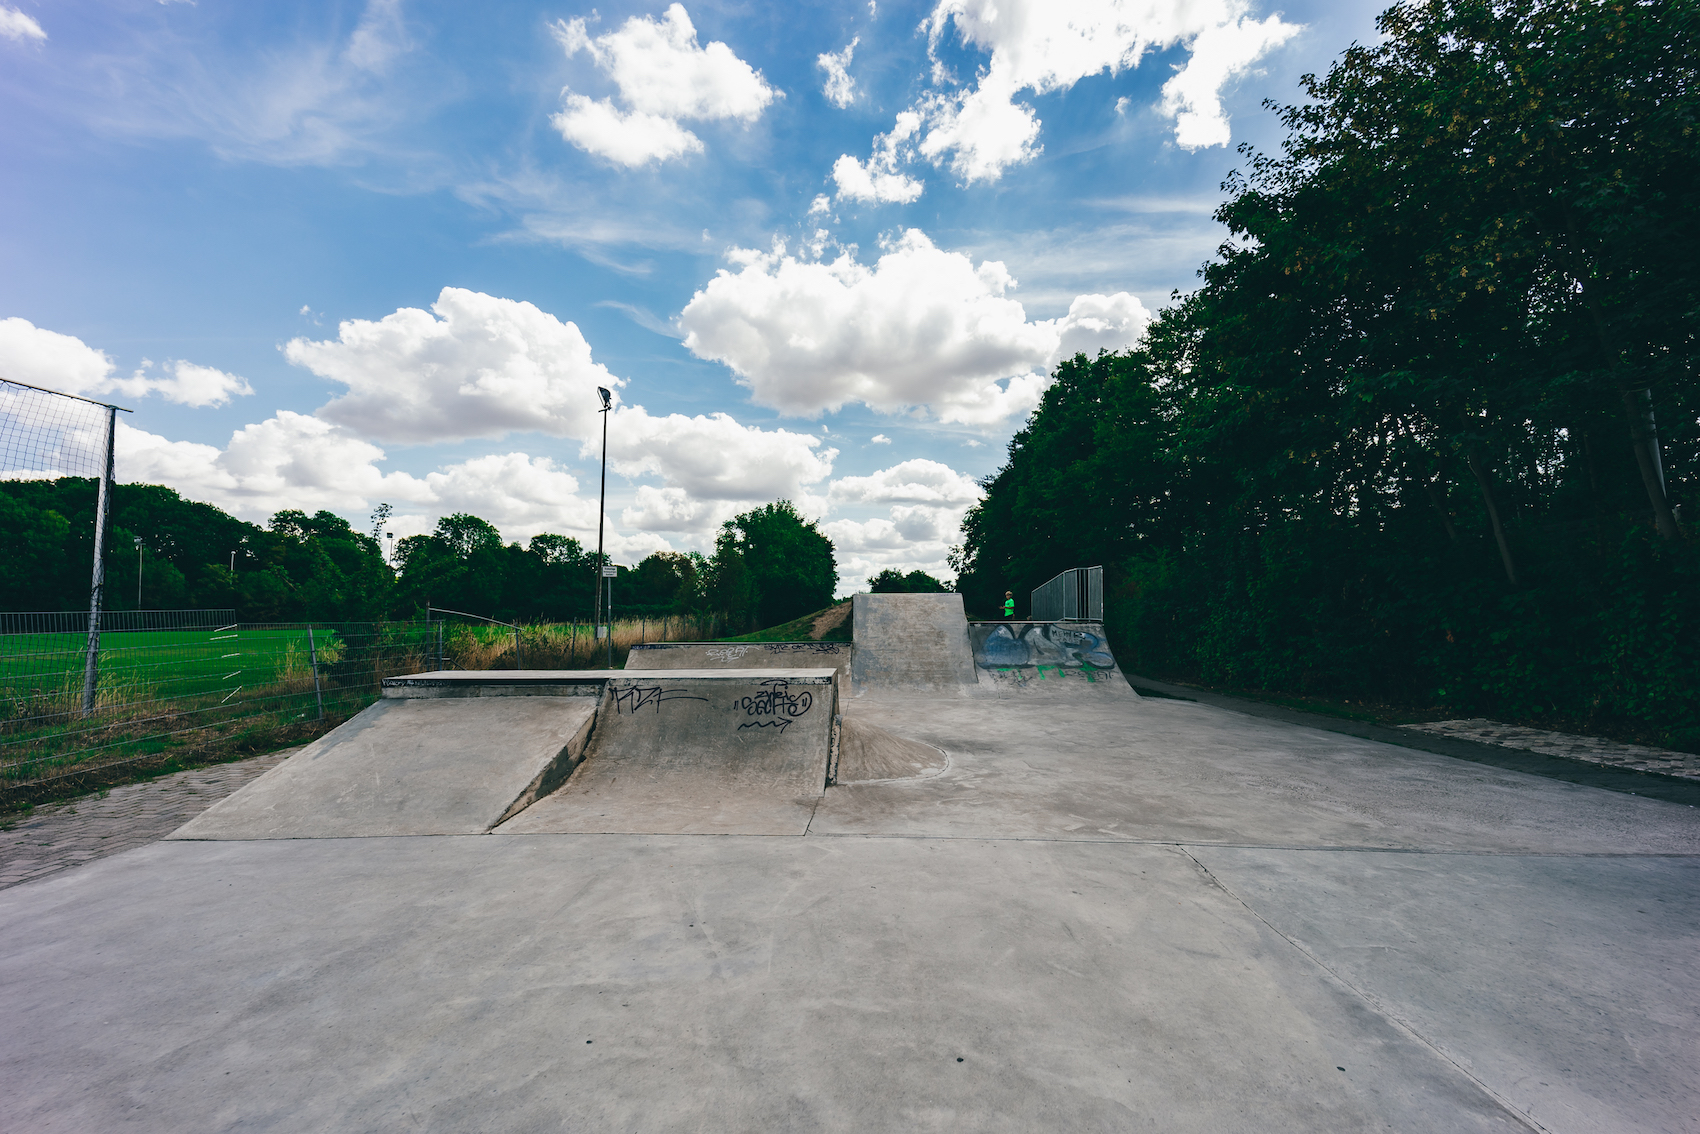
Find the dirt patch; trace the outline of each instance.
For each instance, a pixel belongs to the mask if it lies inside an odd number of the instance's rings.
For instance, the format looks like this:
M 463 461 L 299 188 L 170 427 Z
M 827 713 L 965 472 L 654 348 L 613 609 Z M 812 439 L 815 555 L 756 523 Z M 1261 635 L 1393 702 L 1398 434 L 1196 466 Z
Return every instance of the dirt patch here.
M 853 604 L 849 600 L 828 608 L 815 617 L 809 632 L 811 640 L 821 641 L 825 635 L 841 626 L 850 617 Z

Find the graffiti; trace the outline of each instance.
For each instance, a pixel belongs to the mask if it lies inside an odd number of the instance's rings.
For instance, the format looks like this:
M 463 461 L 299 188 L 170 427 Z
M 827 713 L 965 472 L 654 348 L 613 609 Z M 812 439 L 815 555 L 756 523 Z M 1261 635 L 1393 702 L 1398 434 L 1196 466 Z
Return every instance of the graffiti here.
M 624 688 L 617 688 L 612 692 L 617 713 L 622 712 L 634 713 L 651 705 L 658 714 L 662 703 L 677 700 L 708 701 L 706 697 L 692 695 L 682 689 L 665 689 L 657 685 L 637 685 Z
M 1116 664 L 1100 625 L 1093 623 L 1077 624 L 1012 622 L 971 624 L 970 633 L 976 665 L 993 669 L 1018 666 L 1033 666 L 1051 669 L 1059 674 L 1062 670 L 1111 669 Z
M 748 651 L 750 647 L 742 645 L 738 646 L 715 647 L 708 650 L 706 655 L 713 660 L 723 662 L 735 661 L 743 657 Z
M 782 734 L 785 729 L 793 722 L 789 719 L 775 718 L 777 719 L 751 721 L 740 723 L 737 730 L 771 728 Z
M 747 717 L 764 718 L 739 724 L 739 729 L 771 727 L 782 733 L 792 719 L 805 715 L 813 705 L 813 694 L 804 688 L 793 693 L 786 679 L 772 679 L 762 682 L 758 692 L 734 700 L 731 705 L 735 711 L 741 709 Z
M 827 655 L 836 655 L 848 649 L 848 643 L 818 642 L 787 642 L 762 644 L 759 648 L 771 653 L 809 653 Z

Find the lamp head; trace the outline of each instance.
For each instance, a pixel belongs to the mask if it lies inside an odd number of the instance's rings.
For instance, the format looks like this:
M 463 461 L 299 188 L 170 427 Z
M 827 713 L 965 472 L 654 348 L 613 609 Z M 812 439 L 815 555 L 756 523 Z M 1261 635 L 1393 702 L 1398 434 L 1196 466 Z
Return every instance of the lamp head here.
M 606 388 L 598 386 L 597 390 L 604 410 L 611 408 L 611 392 Z

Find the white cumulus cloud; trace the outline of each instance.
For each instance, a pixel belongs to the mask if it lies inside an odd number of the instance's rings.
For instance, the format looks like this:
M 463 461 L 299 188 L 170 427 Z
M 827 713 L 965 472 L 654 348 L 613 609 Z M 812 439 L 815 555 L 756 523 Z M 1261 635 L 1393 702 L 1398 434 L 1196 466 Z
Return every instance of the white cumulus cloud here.
M 700 139 L 673 119 L 636 110 L 622 111 L 609 99 L 593 100 L 583 95 L 567 93 L 565 109 L 552 117 L 551 121 L 566 140 L 579 148 L 625 166 L 634 167 L 658 160 L 663 161 L 689 153 L 701 152 L 704 148 Z
M 1224 86 L 1300 29 L 1274 15 L 1258 22 L 1249 16 L 1249 0 L 940 0 L 923 24 L 934 50 L 953 25 L 961 44 L 990 53 L 990 59 L 969 90 L 952 90 L 942 66 L 935 65 L 935 87 L 915 104 L 928 126 L 917 152 L 949 168 L 967 183 L 997 179 L 1006 168 L 1036 156 L 1041 123 L 1031 106 L 1016 100 L 1023 91 L 1037 95 L 1069 88 L 1086 77 L 1136 66 L 1146 53 L 1182 46 L 1191 60 L 1164 88 L 1162 110 L 1177 120 L 1177 142 L 1189 148 L 1228 142 L 1228 123 L 1219 98 Z
M 0 320 L 0 376 L 61 392 L 86 396 L 119 395 L 134 399 L 156 394 L 172 402 L 193 407 L 217 406 L 226 403 L 232 395 L 250 395 L 254 392 L 246 378 L 182 360 L 166 362 L 163 375 L 153 373 L 153 363 L 145 360 L 130 378 L 115 377 L 116 365 L 104 351 L 88 346 L 81 339 L 38 327 L 19 316 Z
M 736 512 L 777 499 L 790 499 L 809 515 L 823 511 L 827 503 L 811 487 L 830 476 L 837 453 L 812 434 L 742 425 L 727 414 L 653 416 L 641 407 L 618 408 L 609 424 L 609 465 L 626 477 L 658 475 L 664 486 L 640 486 L 636 506 L 625 511 L 622 519 L 632 526 L 652 530 L 690 532 L 711 531 Z
M 827 74 L 822 93 L 831 104 L 840 108 L 848 108 L 856 99 L 855 79 L 847 73 L 854 50 L 859 43 L 859 37 L 856 37 L 838 53 L 823 53 L 817 56 L 816 66 Z
M 591 547 L 596 535 L 597 501 L 580 496 L 578 479 L 549 458 L 517 452 L 487 455 L 443 466 L 422 476 L 381 470 L 384 450 L 343 428 L 314 417 L 283 410 L 270 419 L 235 430 L 225 447 L 172 440 L 120 423 L 115 445 L 117 472 L 121 481 L 168 484 L 192 499 L 213 503 L 237 516 L 261 523 L 283 508 L 361 516 L 381 499 L 396 506 L 392 529 L 403 535 L 429 531 L 438 517 L 455 512 L 472 512 L 496 525 L 508 540 L 524 540 L 544 530 L 574 536 Z M 668 545 L 651 533 L 622 534 L 609 529 L 608 542 L 612 553 L 635 558 Z
M 349 389 L 320 409 L 317 416 L 379 440 L 414 443 L 479 437 L 494 438 L 512 432 L 536 431 L 558 436 L 585 437 L 595 431 L 598 402 L 596 386 L 616 388 L 623 383 L 591 358 L 591 348 L 575 323 L 561 321 L 528 302 L 511 300 L 446 286 L 429 311 L 404 307 L 378 320 L 351 319 L 340 324 L 336 340 L 292 339 L 284 348 L 288 360 Z
M 726 363 L 751 390 L 756 402 L 806 417 L 858 401 L 887 414 L 922 408 L 940 420 L 987 424 L 1030 410 L 1048 381 L 1045 374 L 1066 351 L 1132 344 L 1145 327 L 1145 308 L 1130 295 L 1078 297 L 1065 318 L 1029 322 L 1021 303 L 1004 294 L 1016 283 L 1001 261 L 974 262 L 964 254 L 938 249 L 920 230 L 909 230 L 886 244 L 875 266 L 860 264 L 849 250 L 830 262 L 791 255 L 780 245 L 770 252 L 739 250 L 731 256 L 738 271 L 722 270 L 684 307 L 679 320 L 692 353 Z
M 623 110 L 612 99 L 594 100 L 564 91 L 565 108 L 550 120 L 565 139 L 580 148 L 624 165 L 634 166 L 702 150 L 702 141 L 679 123 L 685 119 L 754 121 L 780 93 L 768 85 L 759 73 L 721 41 L 699 46 L 695 29 L 683 5 L 674 2 L 659 19 L 635 15 L 614 31 L 592 38 L 582 17 L 554 23 L 551 30 L 568 56 L 587 51 L 598 68 L 616 84 Z
M 842 518 L 829 521 L 822 527 L 834 541 L 840 565 L 842 591 L 863 589 L 867 578 L 889 567 L 906 573 L 918 569 L 945 580 L 950 577 L 948 558 L 950 547 L 961 540 L 960 525 L 966 510 L 984 496 L 974 479 L 941 463 L 926 459 L 911 459 L 869 475 L 838 478 L 830 483 L 829 497 L 836 508 L 886 506 L 887 515 L 861 519 Z
M 837 186 L 837 193 L 840 198 L 878 203 L 907 203 L 919 198 L 924 190 L 924 183 L 900 172 L 900 165 L 913 145 L 913 139 L 921 125 L 921 116 L 913 111 L 898 114 L 893 130 L 874 139 L 873 150 L 866 164 L 849 155 L 841 155 L 835 163 L 831 175 Z
M 47 37 L 39 23 L 32 17 L 14 8 L 8 7 L 0 7 L 0 35 L 15 41 L 31 40 L 44 41 Z

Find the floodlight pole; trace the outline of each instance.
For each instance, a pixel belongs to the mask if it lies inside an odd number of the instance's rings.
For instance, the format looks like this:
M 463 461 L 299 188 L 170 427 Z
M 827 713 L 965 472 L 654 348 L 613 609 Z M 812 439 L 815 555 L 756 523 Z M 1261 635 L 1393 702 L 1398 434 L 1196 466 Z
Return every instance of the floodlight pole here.
M 138 555 L 138 573 L 137 610 L 142 610 L 142 563 L 143 541 L 139 536 L 133 539 Z
M 602 403 L 600 412 L 603 416 L 601 483 L 599 506 L 598 546 L 594 622 L 601 623 L 604 568 L 605 564 L 604 549 L 607 438 L 608 416 L 611 409 L 611 395 L 608 389 L 598 386 L 598 394 Z M 612 669 L 611 618 L 610 624 L 603 627 L 603 633 L 608 642 L 607 655 L 607 668 Z

